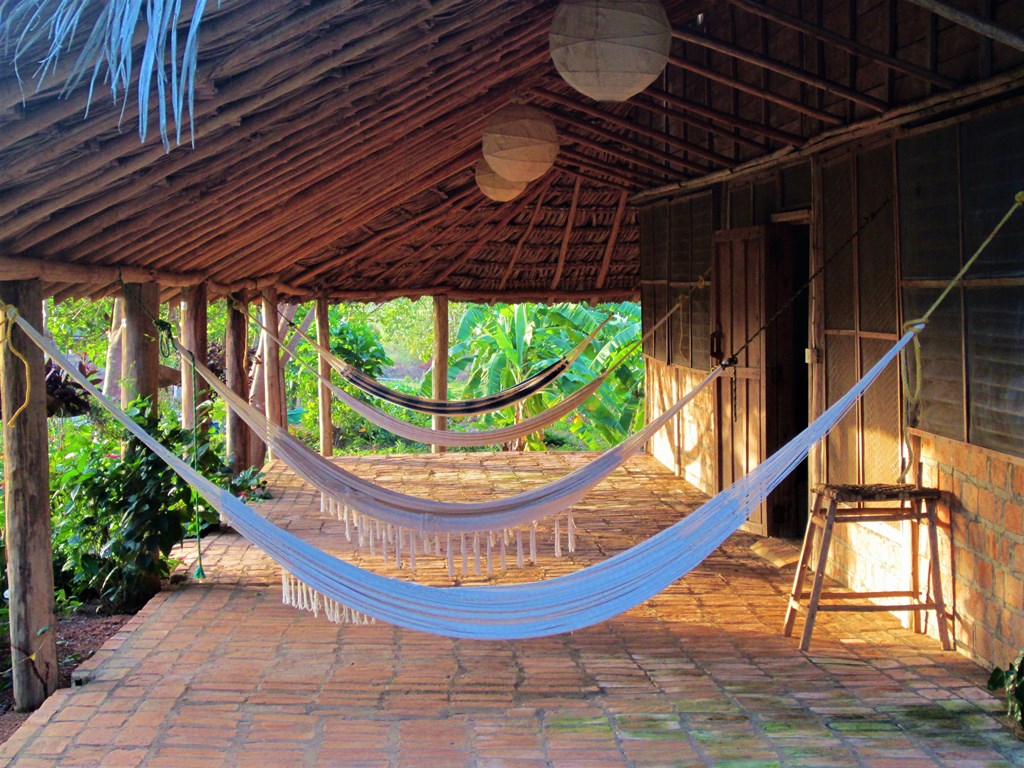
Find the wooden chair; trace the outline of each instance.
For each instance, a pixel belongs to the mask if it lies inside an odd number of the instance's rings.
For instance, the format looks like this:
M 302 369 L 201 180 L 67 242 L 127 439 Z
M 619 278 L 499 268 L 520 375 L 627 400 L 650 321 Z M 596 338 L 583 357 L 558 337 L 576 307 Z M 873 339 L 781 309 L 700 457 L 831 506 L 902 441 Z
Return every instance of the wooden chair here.
M 939 567 L 936 504 L 941 495 L 940 490 L 910 485 L 825 485 L 813 488 L 815 495 L 786 613 L 783 634 L 790 637 L 797 611 L 807 614 L 799 649 L 806 651 L 809 647 L 818 611 L 915 611 L 914 630 L 921 632 L 921 611 L 935 610 L 940 643 L 945 651 L 952 649 L 946 622 Z M 823 591 L 824 576 L 834 525 L 842 523 L 869 522 L 909 521 L 914 525 L 911 558 L 911 589 L 900 591 Z M 922 596 L 916 548 L 917 527 L 924 520 L 928 525 L 930 550 L 930 585 L 933 597 L 929 600 Z M 910 598 L 905 604 L 881 604 L 868 601 L 873 598 L 901 598 Z M 820 542 L 816 565 L 810 569 L 813 543 L 820 531 Z M 804 580 L 809 571 L 814 577 L 810 591 L 804 591 Z M 861 506 L 866 503 L 881 503 L 883 506 Z

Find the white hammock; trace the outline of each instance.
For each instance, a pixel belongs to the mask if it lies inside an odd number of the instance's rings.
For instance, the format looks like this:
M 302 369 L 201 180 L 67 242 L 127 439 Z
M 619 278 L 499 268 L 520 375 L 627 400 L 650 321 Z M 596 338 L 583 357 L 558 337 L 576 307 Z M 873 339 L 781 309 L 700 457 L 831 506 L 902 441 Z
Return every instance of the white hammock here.
M 405 494 L 377 485 L 346 470 L 321 456 L 280 426 L 268 423 L 264 415 L 231 390 L 177 342 L 177 349 L 184 359 L 195 365 L 195 370 L 238 416 L 297 474 L 324 495 L 375 519 L 413 531 L 429 533 L 450 533 L 485 532 L 512 528 L 557 514 L 581 500 L 592 488 L 639 451 L 646 442 L 722 372 L 717 367 L 692 391 L 645 427 L 601 454 L 586 466 L 542 487 L 497 500 L 468 503 L 441 502 Z
M 823 438 L 916 334 L 920 327 L 904 335 L 848 393 L 781 449 L 740 480 L 677 523 L 636 546 L 602 562 L 567 575 L 540 582 L 503 586 L 441 588 L 387 578 L 340 560 L 270 523 L 228 492 L 211 483 L 160 444 L 102 394 L 46 339 L 19 315 L 12 319 L 129 431 L 166 462 L 230 521 L 231 525 L 280 564 L 285 571 L 285 601 L 316 611 L 323 609 L 330 619 L 350 618 L 353 611 L 408 628 L 455 637 L 487 639 L 511 639 L 549 635 L 578 629 L 605 620 L 650 598 L 696 566 L 744 522 L 752 511 L 805 457 L 810 447 Z

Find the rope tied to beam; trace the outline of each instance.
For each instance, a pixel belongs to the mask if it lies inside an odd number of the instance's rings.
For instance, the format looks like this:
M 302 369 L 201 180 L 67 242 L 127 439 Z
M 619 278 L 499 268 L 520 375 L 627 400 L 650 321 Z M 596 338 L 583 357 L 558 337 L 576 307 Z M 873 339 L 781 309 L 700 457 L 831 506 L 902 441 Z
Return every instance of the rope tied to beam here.
M 17 419 L 28 407 L 30 403 L 30 395 L 32 388 L 32 375 L 31 366 L 28 360 L 13 343 L 12 336 L 13 326 L 19 316 L 18 308 L 0 301 L 0 309 L 3 313 L 3 321 L 0 325 L 0 349 L 6 348 L 21 361 L 25 369 L 26 386 L 24 399 L 22 403 L 15 411 L 7 422 L 7 427 L 13 429 Z

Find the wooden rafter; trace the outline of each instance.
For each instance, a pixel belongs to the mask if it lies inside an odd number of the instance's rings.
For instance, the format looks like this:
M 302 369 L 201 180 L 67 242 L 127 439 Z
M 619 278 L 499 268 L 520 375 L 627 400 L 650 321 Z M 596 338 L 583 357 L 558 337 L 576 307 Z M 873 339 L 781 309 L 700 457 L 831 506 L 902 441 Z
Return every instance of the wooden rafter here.
M 574 185 L 571 203 L 567 218 L 553 278 L 550 287 L 550 291 L 557 291 L 565 266 L 573 229 L 575 221 L 581 186 L 581 180 L 576 178 Z
M 536 197 L 536 203 L 532 212 L 527 228 L 519 240 L 499 283 L 499 290 L 504 290 L 511 275 L 513 274 L 525 244 L 531 236 L 543 209 L 544 200 L 548 190 L 557 175 L 550 172 Z
M 1020 51 L 1024 51 L 1024 37 L 1015 31 L 991 21 L 969 13 L 939 0 L 908 0 L 909 2 L 968 29 L 978 34 Z
M 603 288 L 605 283 L 621 226 L 627 208 L 628 194 L 624 192 L 620 196 L 607 242 L 604 251 L 601 264 L 595 283 L 595 287 L 598 291 Z

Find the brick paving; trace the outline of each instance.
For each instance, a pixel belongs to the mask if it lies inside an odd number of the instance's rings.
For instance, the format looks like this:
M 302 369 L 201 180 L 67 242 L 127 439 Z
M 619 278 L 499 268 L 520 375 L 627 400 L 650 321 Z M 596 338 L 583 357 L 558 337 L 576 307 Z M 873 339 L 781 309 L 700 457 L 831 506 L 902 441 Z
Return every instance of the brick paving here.
M 988 672 L 958 654 L 941 652 L 935 640 L 906 631 L 889 615 L 828 613 L 819 618 L 809 654 L 779 633 L 791 574 L 750 553 L 755 538 L 738 533 L 702 565 L 656 598 L 602 625 L 555 637 L 509 642 L 449 640 L 382 624 L 340 626 L 281 605 L 277 570 L 266 557 L 232 533 L 204 539 L 205 583 L 187 581 L 158 595 L 82 670 L 88 684 L 53 695 L 0 750 L 0 764 L 28 768 L 59 766 L 214 768 L 489 766 L 496 768 L 707 766 L 750 768 L 781 766 L 887 768 L 1024 766 L 1024 745 L 1006 727 L 1000 702 L 983 689 Z M 554 559 L 549 525 L 541 525 L 538 565 L 495 578 L 503 582 L 554 576 L 630 546 L 691 510 L 702 496 L 643 455 L 607 480 L 577 508 L 578 553 Z M 390 485 L 441 498 L 480 498 L 534 486 L 585 462 L 586 456 L 560 453 L 515 455 L 476 453 L 343 459 L 347 466 Z M 341 523 L 320 515 L 316 495 L 278 465 L 268 473 L 275 498 L 259 508 L 276 522 L 354 561 L 400 577 L 410 575 L 346 544 Z M 420 558 L 418 579 L 450 585 L 444 563 Z M 460 583 L 487 582 L 469 571 Z M 194 545 L 180 553 L 190 569 Z

